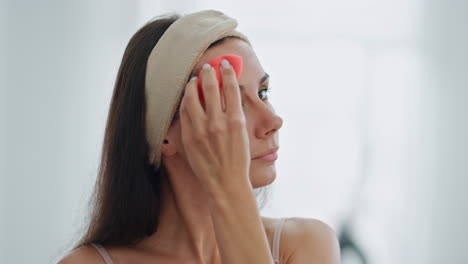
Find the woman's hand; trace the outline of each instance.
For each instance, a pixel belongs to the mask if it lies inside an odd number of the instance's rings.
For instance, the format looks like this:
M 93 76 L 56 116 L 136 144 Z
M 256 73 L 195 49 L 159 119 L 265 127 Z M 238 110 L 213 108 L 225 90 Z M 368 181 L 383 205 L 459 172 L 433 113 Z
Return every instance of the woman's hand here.
M 228 68 L 221 66 L 220 70 L 223 86 L 221 91 L 216 80 L 215 71 L 212 67 L 201 69 L 203 91 L 205 98 L 205 107 L 200 103 L 197 87 L 197 80 L 192 79 L 186 86 L 184 95 L 181 102 L 180 109 L 182 140 L 188 161 L 193 171 L 208 192 L 216 190 L 220 187 L 234 186 L 250 184 L 249 177 L 250 160 L 249 141 L 246 126 L 246 122 L 241 103 L 241 97 L 234 70 L 229 64 Z

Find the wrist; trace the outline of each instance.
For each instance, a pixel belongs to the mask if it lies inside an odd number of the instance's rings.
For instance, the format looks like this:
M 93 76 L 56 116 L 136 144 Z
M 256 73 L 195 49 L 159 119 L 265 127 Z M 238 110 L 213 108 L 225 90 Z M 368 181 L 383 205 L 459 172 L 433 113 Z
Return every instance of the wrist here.
M 255 200 L 255 195 L 254 190 L 248 177 L 236 177 L 235 181 L 226 182 L 218 184 L 214 184 L 206 187 L 206 193 L 207 191 L 209 201 L 211 204 L 218 203 L 227 204 L 225 203 L 241 202 L 244 200 L 252 198 Z

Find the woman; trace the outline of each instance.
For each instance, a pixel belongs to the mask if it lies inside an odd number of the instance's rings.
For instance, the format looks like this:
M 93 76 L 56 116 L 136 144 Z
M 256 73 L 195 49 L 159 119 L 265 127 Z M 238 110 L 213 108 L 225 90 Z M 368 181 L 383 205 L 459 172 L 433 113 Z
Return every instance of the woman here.
M 276 177 L 274 158 L 279 145 L 278 133 L 283 121 L 274 111 L 266 96 L 269 81 L 246 36 L 234 30 L 238 22 L 218 11 L 206 10 L 183 16 L 176 15 L 159 17 L 142 27 L 129 42 L 119 71 L 108 117 L 99 176 L 94 194 L 93 209 L 87 232 L 70 253 L 58 263 L 282 263 L 286 264 L 319 263 L 339 263 L 339 248 L 336 236 L 332 229 L 318 220 L 301 218 L 274 219 L 259 216 L 254 190 L 272 183 Z M 225 61 L 220 69 L 223 85 L 220 90 L 213 68 L 205 65 L 212 59 L 225 54 L 237 55 L 243 58 L 243 70 L 238 81 L 232 67 Z M 201 77 L 205 102 L 199 100 L 197 81 L 193 76 Z

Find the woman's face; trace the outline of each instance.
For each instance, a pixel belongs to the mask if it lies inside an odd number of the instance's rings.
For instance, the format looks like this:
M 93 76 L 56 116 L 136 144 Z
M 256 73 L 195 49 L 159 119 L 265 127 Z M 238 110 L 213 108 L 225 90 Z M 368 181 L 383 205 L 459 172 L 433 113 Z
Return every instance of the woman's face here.
M 251 159 L 250 172 L 250 179 L 253 187 L 258 188 L 272 183 L 276 177 L 275 161 L 267 161 L 254 158 L 274 147 L 279 146 L 278 130 L 281 128 L 283 120 L 275 113 L 273 108 L 268 100 L 268 96 L 264 89 L 268 87 L 269 83 L 269 79 L 265 78 L 266 74 L 260 64 L 256 55 L 250 46 L 245 42 L 237 38 L 229 38 L 223 42 L 207 50 L 198 61 L 192 75 L 197 76 L 203 64 L 216 57 L 227 54 L 234 54 L 242 57 L 243 61 L 243 67 L 241 75 L 238 82 L 241 87 L 242 106 L 247 122 L 247 127 L 249 138 Z M 171 126 L 168 133 L 174 133 L 176 136 L 175 141 L 178 146 L 177 151 L 182 151 L 180 133 L 180 119 Z M 181 153 L 183 157 L 185 157 L 185 153 Z

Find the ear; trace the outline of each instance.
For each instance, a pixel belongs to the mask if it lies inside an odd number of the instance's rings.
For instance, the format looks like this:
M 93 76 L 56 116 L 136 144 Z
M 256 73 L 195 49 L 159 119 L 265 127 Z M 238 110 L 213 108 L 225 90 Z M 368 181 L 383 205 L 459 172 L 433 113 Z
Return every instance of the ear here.
M 163 142 L 161 146 L 161 152 L 163 156 L 171 156 L 177 153 L 177 148 L 174 140 L 169 137 L 166 137 L 163 141 Z
M 183 152 L 181 148 L 181 143 L 180 141 L 181 139 L 180 122 L 176 121 L 175 123 L 170 126 L 166 134 L 162 143 L 161 144 L 161 152 L 162 156 L 170 157 L 175 155 L 175 154 Z

